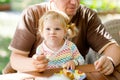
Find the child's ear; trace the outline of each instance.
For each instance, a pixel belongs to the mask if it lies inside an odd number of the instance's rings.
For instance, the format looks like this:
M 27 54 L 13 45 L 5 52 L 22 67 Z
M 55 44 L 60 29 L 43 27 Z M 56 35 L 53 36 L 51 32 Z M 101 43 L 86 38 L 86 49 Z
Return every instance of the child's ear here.
M 65 36 L 69 35 L 68 34 L 68 31 L 66 29 L 64 32 Z
M 64 34 L 67 35 L 67 31 L 65 29 Z

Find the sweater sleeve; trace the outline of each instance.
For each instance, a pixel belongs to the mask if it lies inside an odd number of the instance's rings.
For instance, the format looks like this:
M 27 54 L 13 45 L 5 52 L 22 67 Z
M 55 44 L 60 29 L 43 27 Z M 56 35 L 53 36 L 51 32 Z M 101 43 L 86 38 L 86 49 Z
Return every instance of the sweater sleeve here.
M 71 48 L 71 49 L 73 56 L 73 61 L 74 61 L 76 65 L 81 65 L 85 63 L 83 62 L 85 62 L 83 57 L 79 51 L 78 50 L 75 44 L 73 42 Z

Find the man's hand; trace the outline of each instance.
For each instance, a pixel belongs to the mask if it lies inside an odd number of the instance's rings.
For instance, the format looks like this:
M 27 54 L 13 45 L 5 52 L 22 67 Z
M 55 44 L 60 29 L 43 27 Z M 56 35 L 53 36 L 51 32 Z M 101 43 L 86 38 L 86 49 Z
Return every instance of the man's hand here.
M 110 75 L 114 70 L 114 67 L 110 59 L 106 56 L 102 56 L 102 58 L 101 56 L 99 60 L 98 58 L 97 62 L 96 60 L 94 64 L 96 69 L 96 70 L 106 75 Z
M 33 60 L 34 58 L 33 63 L 38 72 L 42 72 L 46 70 L 48 64 L 48 60 L 47 60 L 45 55 L 41 54 L 39 55 L 34 55 L 33 58 Z

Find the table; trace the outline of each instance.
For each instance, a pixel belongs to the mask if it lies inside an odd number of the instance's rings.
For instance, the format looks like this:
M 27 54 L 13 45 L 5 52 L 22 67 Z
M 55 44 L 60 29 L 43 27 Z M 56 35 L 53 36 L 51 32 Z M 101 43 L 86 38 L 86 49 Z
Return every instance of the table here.
M 0 80 L 49 80 L 49 77 L 53 75 L 54 73 L 58 73 L 61 69 L 48 69 L 50 70 L 46 70 L 46 71 L 42 73 L 30 72 L 20 73 L 16 73 L 8 74 L 0 75 Z M 93 64 L 85 64 L 87 65 L 82 65 L 75 68 L 78 69 L 86 73 L 87 77 L 85 80 L 120 80 L 120 67 L 116 67 L 114 72 L 112 72 L 114 73 L 108 76 L 106 76 L 96 71 Z M 40 79 L 37 79 L 38 78 Z

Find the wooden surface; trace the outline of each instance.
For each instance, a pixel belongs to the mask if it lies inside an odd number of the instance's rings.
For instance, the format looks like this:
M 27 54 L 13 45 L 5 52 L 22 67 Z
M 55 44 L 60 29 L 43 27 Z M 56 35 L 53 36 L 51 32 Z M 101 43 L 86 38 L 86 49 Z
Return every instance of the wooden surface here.
M 49 80 L 49 77 L 53 75 L 54 73 L 58 73 L 61 69 L 48 69 L 50 70 L 46 70 L 46 71 L 42 73 L 30 72 L 20 73 L 16 73 L 10 74 L 0 75 L 0 80 L 38 80 L 38 79 L 35 78 L 41 78 L 39 80 Z M 106 76 L 100 73 L 95 70 L 94 65 L 90 64 L 88 65 L 82 65 L 76 68 L 77 69 L 78 69 L 86 73 L 87 77 L 85 80 L 120 80 L 120 67 L 117 67 L 114 72 L 114 73 L 108 76 Z M 26 78 L 28 79 L 25 79 Z

